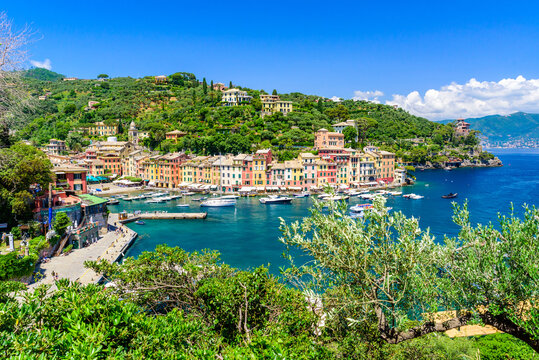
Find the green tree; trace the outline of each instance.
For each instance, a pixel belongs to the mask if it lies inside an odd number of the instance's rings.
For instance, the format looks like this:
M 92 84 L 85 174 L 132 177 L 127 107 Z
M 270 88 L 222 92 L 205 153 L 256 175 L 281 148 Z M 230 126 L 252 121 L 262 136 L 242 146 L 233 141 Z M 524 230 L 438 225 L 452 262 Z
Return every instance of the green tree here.
M 63 237 L 64 236 L 66 232 L 68 227 L 72 224 L 71 220 L 65 212 L 60 212 L 58 213 L 57 213 L 53 221 L 53 228 L 57 234 L 61 237 Z
M 278 95 L 277 91 L 275 88 L 272 92 L 272 95 Z
M 203 89 L 203 94 L 206 95 L 208 90 L 207 89 L 207 83 L 205 78 L 203 78 L 203 85 L 202 83 Z
M 358 138 L 358 133 L 355 127 L 351 126 L 347 126 L 343 131 L 344 138 L 346 142 L 356 142 L 357 136 Z
M 334 121 L 343 121 L 349 118 L 349 112 L 348 110 L 344 105 L 340 104 L 336 106 L 325 110 L 325 113 L 328 117 Z
M 109 78 L 109 75 L 105 74 L 100 74 L 96 77 L 99 79 L 105 79 Z
M 319 97 L 317 104 L 317 108 L 316 106 L 317 110 L 321 113 L 324 113 L 324 99 L 320 98 Z
M 400 212 L 389 214 L 381 199 L 376 199 L 375 210 L 367 213 L 364 219 L 354 220 L 347 216 L 345 204 L 332 206 L 330 214 L 322 212 L 322 205 L 318 203 L 310 218 L 287 225 L 282 221 L 283 241 L 287 248 L 296 247 L 315 260 L 314 265 L 292 266 L 285 274 L 288 279 L 309 289 L 312 295 L 321 297 L 328 311 L 334 311 L 337 317 L 339 313 L 354 327 L 369 318 L 376 324 L 380 338 L 394 344 L 413 339 L 434 332 L 442 332 L 476 321 L 492 326 L 523 341 L 539 353 L 539 308 L 536 296 L 539 292 L 539 272 L 535 269 L 539 259 L 537 244 L 539 232 L 539 209 L 526 209 L 523 220 L 513 217 L 500 217 L 499 230 L 490 225 L 472 227 L 467 208 L 455 205 L 454 221 L 461 229 L 457 238 L 446 238 L 444 244 L 437 243 L 431 233 L 420 231 L 417 219 L 408 219 Z M 456 309 L 454 317 L 444 322 L 433 321 L 433 315 L 441 309 Z
M 66 145 L 67 145 L 69 149 L 76 151 L 82 151 L 84 144 L 83 137 L 81 133 L 77 131 L 73 131 L 68 134 L 68 135 L 66 139 Z
M 70 115 L 76 112 L 77 108 L 75 104 L 73 103 L 68 103 L 64 108 L 64 114 L 69 115 Z
M 0 149 L 0 221 L 13 224 L 18 220 L 24 220 L 31 217 L 31 210 L 33 194 L 37 193 L 37 185 L 41 190 L 46 189 L 48 185 L 52 180 L 53 175 L 50 170 L 52 166 L 46 155 L 41 151 L 32 146 L 17 143 L 8 148 Z
M 231 80 L 229 83 L 229 89 L 232 89 L 233 88 L 233 84 Z

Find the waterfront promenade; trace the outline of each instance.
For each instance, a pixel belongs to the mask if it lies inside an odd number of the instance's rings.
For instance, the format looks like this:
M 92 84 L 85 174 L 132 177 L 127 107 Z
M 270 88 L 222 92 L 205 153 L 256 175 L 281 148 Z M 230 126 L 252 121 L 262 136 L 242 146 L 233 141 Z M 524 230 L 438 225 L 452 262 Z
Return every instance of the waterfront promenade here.
M 127 248 L 137 236 L 136 232 L 119 223 L 119 231 L 109 231 L 96 242 L 84 248 L 72 250 L 69 254 L 51 258 L 47 263 L 41 263 L 37 269 L 40 274 L 40 279 L 34 283 L 29 285 L 28 288 L 32 289 L 42 284 L 49 284 L 54 285 L 55 280 L 53 273 L 57 275 L 58 279 L 66 278 L 72 281 L 76 281 L 84 285 L 92 283 L 96 283 L 102 278 L 92 270 L 84 267 L 84 261 L 92 261 L 105 260 L 109 262 L 114 262 L 124 255 Z M 111 214 L 109 217 L 109 224 L 113 224 L 117 223 L 117 214 Z

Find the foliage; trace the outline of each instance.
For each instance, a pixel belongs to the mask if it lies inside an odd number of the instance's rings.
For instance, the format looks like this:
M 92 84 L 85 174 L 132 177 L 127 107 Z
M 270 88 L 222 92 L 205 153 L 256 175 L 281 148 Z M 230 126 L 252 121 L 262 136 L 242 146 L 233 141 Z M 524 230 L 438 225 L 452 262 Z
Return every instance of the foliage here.
M 69 253 L 73 248 L 73 245 L 71 244 L 67 246 L 63 249 L 62 253 L 63 252 L 65 254 Z
M 64 75 L 42 68 L 33 68 L 23 72 L 23 76 L 28 78 L 32 78 L 37 80 L 46 81 L 56 81 L 60 80 L 65 77 Z
M 538 359 L 539 357 L 532 349 L 517 339 L 507 334 L 494 334 L 490 336 L 478 337 L 474 338 L 474 344 L 479 350 L 481 354 L 481 359 L 488 360 L 519 360 Z
M 486 162 L 484 161 L 492 160 L 494 157 L 494 155 L 490 153 L 486 152 L 481 152 L 479 156 L 479 158 L 480 160 Z
M 379 198 L 375 203 L 375 210 L 368 212 L 364 219 L 354 220 L 347 216 L 345 205 L 334 207 L 329 215 L 322 212 L 322 204 L 317 204 L 310 218 L 287 225 L 283 223 L 283 242 L 288 248 L 297 247 L 316 260 L 313 264 L 296 266 L 289 255 L 292 267 L 285 272 L 289 280 L 323 300 L 326 307 L 333 310 L 335 317 L 342 313 L 353 315 L 346 317 L 352 326 L 375 317 L 380 337 L 390 343 L 397 343 L 433 332 L 440 332 L 475 321 L 493 326 L 520 339 L 539 351 L 539 317 L 536 296 L 539 291 L 538 255 L 539 211 L 526 209 L 523 221 L 514 217 L 499 217 L 500 230 L 496 230 L 492 225 L 472 227 L 466 205 L 462 208 L 455 205 L 454 222 L 462 228 L 457 239 L 446 238 L 443 244 L 436 243 L 433 236 L 420 230 L 417 219 L 408 219 L 400 212 L 389 214 L 383 206 L 383 201 Z M 445 322 L 433 322 L 431 316 L 442 309 L 460 310 Z
M 36 255 L 32 254 L 28 256 L 20 256 L 17 252 L 13 251 L 4 255 L 0 255 L 0 280 L 8 280 L 19 277 L 29 275 L 33 272 L 37 259 Z
M 0 221 L 15 224 L 17 220 L 21 221 L 32 217 L 31 208 L 33 197 L 31 193 L 31 186 L 39 185 L 42 192 L 47 187 L 53 176 L 50 170 L 52 166 L 50 162 L 44 153 L 34 147 L 18 143 L 8 148 L 0 149 Z
M 534 358 L 534 354 L 523 343 L 498 335 L 469 340 L 465 338 L 451 339 L 442 335 L 434 334 L 395 345 L 389 345 L 379 339 L 376 320 L 367 318 L 351 327 L 342 316 L 355 316 L 359 312 L 345 313 L 326 310 L 325 323 L 322 327 L 320 304 L 307 300 L 298 289 L 284 287 L 262 267 L 249 271 L 238 271 L 220 263 L 216 252 L 187 253 L 180 249 L 158 246 L 155 252 L 145 252 L 137 259 L 127 258 L 124 264 L 90 263 L 91 267 L 104 273 L 112 286 L 105 288 L 99 285 L 82 286 L 64 279 L 56 282 L 57 290 L 52 292 L 44 284 L 31 292 L 23 292 L 24 286 L 14 282 L 0 282 L 0 352 L 4 358 L 55 358 L 120 359 L 158 358 L 169 359 L 377 359 L 473 359 L 477 358 L 498 359 L 503 354 L 510 359 Z
M 22 232 L 20 228 L 18 227 L 13 227 L 11 230 L 11 234 L 12 234 L 15 240 L 20 240 L 22 236 Z
M 72 224 L 71 220 L 65 212 L 60 212 L 55 215 L 55 217 L 53 221 L 53 228 L 57 234 L 61 237 L 65 235 L 67 228 Z

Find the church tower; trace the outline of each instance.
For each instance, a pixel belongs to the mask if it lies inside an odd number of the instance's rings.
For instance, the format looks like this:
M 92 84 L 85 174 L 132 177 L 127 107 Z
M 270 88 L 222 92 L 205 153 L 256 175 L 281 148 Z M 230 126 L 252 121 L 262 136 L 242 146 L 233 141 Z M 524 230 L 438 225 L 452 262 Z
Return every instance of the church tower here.
M 138 145 L 139 138 L 138 137 L 138 131 L 134 122 L 135 121 L 132 121 L 129 128 L 128 133 L 128 137 L 131 142 Z

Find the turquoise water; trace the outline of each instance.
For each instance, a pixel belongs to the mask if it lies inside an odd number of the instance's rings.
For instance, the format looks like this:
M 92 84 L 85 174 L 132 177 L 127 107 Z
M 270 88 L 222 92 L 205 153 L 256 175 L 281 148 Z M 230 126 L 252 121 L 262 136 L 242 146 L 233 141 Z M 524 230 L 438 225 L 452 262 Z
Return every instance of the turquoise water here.
M 139 233 L 139 237 L 125 255 L 137 257 L 142 251 L 153 250 L 156 245 L 164 243 L 173 246 L 178 246 L 188 251 L 198 250 L 206 248 L 221 251 L 223 261 L 233 266 L 246 269 L 268 264 L 272 272 L 277 273 L 279 267 L 287 264 L 281 256 L 283 247 L 279 241 L 279 216 L 288 221 L 298 220 L 309 214 L 308 209 L 312 203 L 311 198 L 295 199 L 290 205 L 261 205 L 257 198 L 240 198 L 235 208 L 206 208 L 208 215 L 207 220 L 160 220 L 146 221 L 146 225 L 128 225 Z M 456 234 L 459 228 L 451 222 L 452 209 L 450 200 L 441 199 L 441 195 L 451 192 L 459 192 L 456 203 L 463 203 L 467 198 L 473 223 L 485 223 L 496 221 L 498 212 L 507 214 L 512 201 L 517 211 L 522 214 L 521 206 L 525 203 L 539 206 L 539 151 L 504 151 L 494 151 L 501 158 L 505 166 L 498 168 L 464 168 L 451 171 L 437 170 L 416 171 L 417 183 L 413 186 L 401 188 L 404 193 L 415 193 L 426 196 L 420 200 L 409 200 L 401 197 L 389 198 L 387 205 L 408 215 L 418 217 L 423 228 L 429 227 L 432 233 L 441 241 L 444 234 L 451 236 Z M 141 201 L 123 202 L 119 205 L 110 207 L 111 211 L 156 210 L 200 212 L 199 202 L 191 202 L 186 198 L 162 204 L 145 204 Z M 175 207 L 180 203 L 190 203 L 190 209 Z M 362 201 L 357 198 L 350 198 L 350 206 Z

